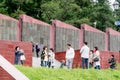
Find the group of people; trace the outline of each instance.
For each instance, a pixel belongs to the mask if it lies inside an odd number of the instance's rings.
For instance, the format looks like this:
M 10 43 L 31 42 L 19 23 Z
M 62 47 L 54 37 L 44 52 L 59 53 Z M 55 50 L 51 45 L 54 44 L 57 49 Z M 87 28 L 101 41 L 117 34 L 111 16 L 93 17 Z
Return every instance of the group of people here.
M 55 62 L 55 58 L 54 49 L 52 48 L 50 48 L 48 52 L 47 46 L 44 46 L 42 52 L 40 52 L 41 48 L 40 50 L 40 46 L 37 42 L 34 46 L 34 44 L 35 43 L 31 42 L 33 44 L 32 49 L 33 54 L 35 50 L 36 54 L 36 57 L 39 58 L 40 56 L 41 60 L 41 65 L 40 63 L 41 67 L 45 67 L 54 68 Z
M 94 47 L 93 51 L 92 49 L 91 51 L 90 48 L 86 45 L 89 43 L 85 42 L 84 43 L 84 44 L 80 50 L 80 53 L 82 61 L 82 68 L 85 69 L 85 68 L 87 69 L 93 67 L 96 69 L 99 69 L 99 71 L 101 67 L 100 62 L 100 53 L 98 49 L 98 47 Z M 47 46 L 44 46 L 42 51 L 40 55 L 41 61 L 41 66 L 43 67 L 47 67 L 51 68 L 50 67 L 54 68 L 55 64 L 55 56 L 54 49 L 52 48 L 50 48 L 48 52 Z M 75 52 L 73 48 L 72 49 L 71 44 L 67 44 L 66 56 L 65 54 L 66 61 L 63 60 L 60 67 L 62 68 L 62 66 L 67 65 L 65 66 L 69 69 L 72 69 L 73 60 L 75 56 Z M 22 49 L 20 50 L 18 45 L 15 49 L 15 57 L 16 55 L 15 60 L 15 64 L 19 64 L 18 63 L 20 59 L 22 66 L 23 64 L 24 59 L 25 61 L 24 53 L 23 55 L 24 51 Z M 111 55 L 111 57 L 108 61 L 109 64 L 111 69 L 115 69 L 116 65 L 116 58 L 115 60 L 114 55 Z M 38 43 L 36 43 L 35 47 L 33 44 L 33 48 L 32 50 L 34 53 L 34 46 L 36 50 L 36 56 L 39 57 L 40 47 Z M 19 57 L 23 56 L 23 58 L 22 59 Z
M 24 63 L 25 58 L 26 60 L 24 53 L 23 49 L 22 48 L 21 50 L 19 46 L 16 46 L 15 49 L 15 57 L 14 64 L 16 65 L 20 64 L 23 65 Z
M 100 62 L 100 53 L 98 49 L 98 47 L 94 47 L 93 51 L 92 49 L 91 51 L 90 48 L 86 45 L 89 43 L 85 42 L 84 43 L 84 44 L 80 50 L 80 54 L 82 59 L 82 68 L 85 69 L 86 68 L 87 69 L 93 67 L 96 69 L 99 69 L 99 71 L 101 67 Z M 67 44 L 66 57 L 65 56 L 66 60 L 66 65 L 68 69 L 72 69 L 73 60 L 75 55 L 74 49 L 72 48 L 70 44 Z M 115 69 L 116 65 L 116 61 L 113 54 L 112 56 L 111 54 L 111 57 L 108 61 L 109 64 L 111 69 Z
M 54 49 L 52 48 L 49 49 L 49 52 L 47 52 L 47 46 L 45 46 L 44 45 L 43 50 L 41 54 L 41 66 L 43 67 L 47 67 L 52 68 L 50 67 L 54 68 L 55 64 L 55 58 Z
M 94 65 L 95 69 L 100 69 L 100 52 L 99 52 L 97 47 L 94 47 L 94 51 L 91 50 L 92 51 L 90 52 L 90 48 L 87 46 L 87 42 L 84 42 L 84 46 L 80 49 L 80 52 L 82 60 L 82 66 L 83 70 L 84 68 L 88 69 L 89 67 L 89 63 L 93 65 L 93 60 L 97 59 L 96 60 L 95 62 L 94 60 Z M 68 69 L 72 69 L 73 60 L 75 55 L 74 49 L 72 48 L 70 44 L 67 44 L 66 57 L 65 56 L 66 60 L 66 65 Z M 89 54 L 92 52 L 93 55 L 93 52 L 94 52 L 94 58 L 92 55 L 92 60 L 91 58 L 91 55 Z
M 91 49 L 87 46 L 87 42 L 84 42 L 84 46 L 82 47 L 80 51 L 82 59 L 82 68 L 87 68 L 87 69 L 91 67 L 92 66 L 96 69 L 100 69 L 100 53 L 98 49 L 98 47 L 94 47 L 94 50 L 89 50 Z

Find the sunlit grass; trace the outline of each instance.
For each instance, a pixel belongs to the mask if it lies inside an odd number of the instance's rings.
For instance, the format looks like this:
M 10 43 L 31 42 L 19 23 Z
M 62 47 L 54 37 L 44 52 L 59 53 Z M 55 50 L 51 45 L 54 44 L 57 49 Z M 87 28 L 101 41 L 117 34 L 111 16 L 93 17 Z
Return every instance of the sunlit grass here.
M 98 70 L 90 69 L 86 70 L 80 69 L 75 69 L 71 70 L 65 69 L 55 69 L 43 68 L 39 67 L 39 68 L 26 67 L 20 66 L 15 66 L 23 73 L 31 80 L 120 80 L 120 70 L 109 70 L 111 69 L 105 70 Z

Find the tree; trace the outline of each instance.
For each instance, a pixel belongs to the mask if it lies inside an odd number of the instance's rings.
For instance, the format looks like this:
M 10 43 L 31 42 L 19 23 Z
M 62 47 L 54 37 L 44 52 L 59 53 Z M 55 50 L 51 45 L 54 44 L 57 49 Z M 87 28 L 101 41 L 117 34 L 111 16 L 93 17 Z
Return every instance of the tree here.
M 1 14 L 5 14 L 8 15 L 7 9 L 9 8 L 5 6 L 5 0 L 1 1 L 0 2 L 0 12 Z
M 95 0 L 1 0 L 0 3 L 0 11 L 3 15 L 4 14 L 8 15 L 17 19 L 19 18 L 19 15 L 24 13 L 30 16 L 46 22 L 49 23 L 51 23 L 51 20 L 54 19 L 58 19 L 64 22 L 68 23 L 77 27 L 79 27 L 81 23 L 86 23 L 92 26 L 94 26 L 94 24 L 92 24 L 96 21 L 97 22 L 96 27 L 98 29 L 105 31 L 106 27 L 111 27 L 115 29 L 117 29 L 117 27 L 115 27 L 114 22 L 120 18 L 119 13 L 120 15 L 120 10 L 117 11 L 117 16 L 115 17 L 113 12 L 110 8 L 108 0 L 96 0 L 96 2 L 92 2 Z

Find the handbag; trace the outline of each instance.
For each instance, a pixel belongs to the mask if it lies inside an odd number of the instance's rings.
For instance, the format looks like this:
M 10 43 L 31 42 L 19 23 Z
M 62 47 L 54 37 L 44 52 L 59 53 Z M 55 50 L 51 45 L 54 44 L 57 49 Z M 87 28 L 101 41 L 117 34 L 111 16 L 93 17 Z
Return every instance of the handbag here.
M 92 60 L 95 62 L 99 61 L 99 57 L 98 59 L 97 57 Z
M 26 60 L 25 56 L 23 55 L 21 55 L 20 58 L 20 60 Z

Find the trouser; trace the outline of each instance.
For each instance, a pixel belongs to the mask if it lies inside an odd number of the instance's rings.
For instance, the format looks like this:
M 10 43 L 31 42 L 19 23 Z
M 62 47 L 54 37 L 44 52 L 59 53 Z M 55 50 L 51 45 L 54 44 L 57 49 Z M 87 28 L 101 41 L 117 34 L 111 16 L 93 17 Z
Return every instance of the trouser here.
M 23 60 L 19 60 L 21 61 L 21 65 L 23 65 L 24 61 Z
M 72 69 L 73 59 L 72 58 L 70 59 L 66 59 L 66 65 L 68 69 Z
M 100 70 L 100 65 L 96 65 L 95 68 L 96 69 Z
M 48 66 L 50 69 L 51 65 L 51 61 L 48 61 Z
M 47 67 L 48 61 L 44 61 L 44 67 Z
M 17 65 L 18 65 L 19 61 L 19 57 L 17 56 L 15 56 L 15 59 L 14 64 Z
M 44 62 L 41 58 L 41 66 L 44 66 Z
M 84 69 L 86 65 L 86 69 L 88 69 L 88 58 L 82 58 L 82 68 Z
M 36 50 L 36 56 L 39 57 L 39 51 L 41 50 Z

